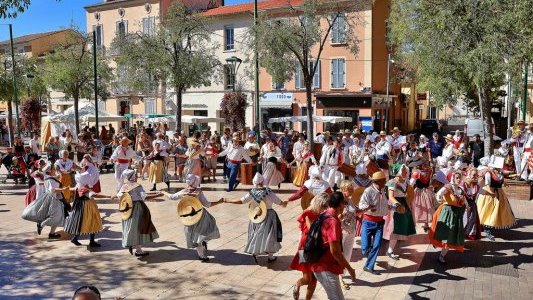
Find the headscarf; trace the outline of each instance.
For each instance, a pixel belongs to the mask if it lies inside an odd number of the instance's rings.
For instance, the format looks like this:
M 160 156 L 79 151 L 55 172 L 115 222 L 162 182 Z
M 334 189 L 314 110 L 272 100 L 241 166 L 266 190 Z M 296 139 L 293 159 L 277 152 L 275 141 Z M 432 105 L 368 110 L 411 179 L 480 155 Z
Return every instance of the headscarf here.
M 66 150 L 60 150 L 59 152 L 59 156 L 62 160 L 64 154 L 69 152 Z
M 123 182 L 134 182 L 135 180 L 135 171 L 130 169 L 127 169 L 122 172 L 121 178 Z
M 51 163 L 47 163 L 43 168 L 42 171 L 43 173 L 48 174 L 50 173 L 52 167 Z
M 200 185 L 201 180 L 199 176 L 192 174 L 188 174 L 185 181 L 188 186 L 195 189 L 199 187 Z
M 318 178 L 320 178 L 320 169 L 316 166 L 311 166 L 309 170 L 309 175 L 311 179 Z
M 252 182 L 255 187 L 256 185 L 256 187 L 261 185 L 262 186 L 264 181 L 264 177 L 259 173 L 256 173 L 254 177 L 253 178 Z

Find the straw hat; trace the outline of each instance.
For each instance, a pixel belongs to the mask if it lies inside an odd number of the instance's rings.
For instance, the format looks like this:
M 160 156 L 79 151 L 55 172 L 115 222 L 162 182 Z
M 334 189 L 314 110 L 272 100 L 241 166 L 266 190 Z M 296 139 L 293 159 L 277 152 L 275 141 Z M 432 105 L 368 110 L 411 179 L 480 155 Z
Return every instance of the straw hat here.
M 234 136 L 233 139 L 233 141 L 237 142 L 241 142 L 241 137 L 239 136 Z
M 386 179 L 386 176 L 384 172 L 382 171 L 378 171 L 374 173 L 371 178 L 372 181 L 377 181 L 381 180 Z
M 198 223 L 202 216 L 203 212 L 203 207 L 199 199 L 193 196 L 186 195 L 182 197 L 182 198 L 178 204 L 177 211 L 178 217 L 183 224 L 187 226 L 190 226 Z
M 265 202 L 261 200 L 258 204 L 256 201 L 251 201 L 249 205 L 248 212 L 249 217 L 252 223 L 256 223 L 257 224 L 261 223 L 265 220 L 267 212 L 267 208 Z
M 380 134 L 378 135 L 382 136 L 386 136 L 387 135 L 385 131 L 380 131 Z
M 392 130 L 392 132 L 401 132 L 401 131 L 398 127 L 394 127 Z
M 518 122 L 517 120 L 517 125 L 521 124 L 525 124 L 525 121 L 523 120 L 519 120 Z
M 445 137 L 446 140 L 453 140 L 453 136 L 451 134 L 447 134 Z
M 119 211 L 121 215 L 122 220 L 126 220 L 130 219 L 133 211 L 133 202 L 129 193 L 123 193 L 123 194 L 120 199 L 119 206 Z

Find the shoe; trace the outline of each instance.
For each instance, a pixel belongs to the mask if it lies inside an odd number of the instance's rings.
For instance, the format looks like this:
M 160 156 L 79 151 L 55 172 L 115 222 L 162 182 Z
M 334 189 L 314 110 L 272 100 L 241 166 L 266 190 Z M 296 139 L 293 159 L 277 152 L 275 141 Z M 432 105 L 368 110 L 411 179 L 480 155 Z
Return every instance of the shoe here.
M 399 260 L 399 255 L 397 255 L 392 252 L 387 251 L 386 253 L 388 257 L 394 260 Z
M 207 251 L 207 243 L 204 241 L 201 242 L 201 243 L 204 248 L 205 251 Z
M 438 263 L 442 265 L 446 265 L 447 263 L 444 257 L 440 254 L 439 253 L 438 262 Z
M 278 189 L 280 189 L 280 184 L 278 184 Z
M 364 271 L 370 273 L 374 275 L 381 275 L 381 273 L 372 269 L 366 268 L 368 267 L 364 267 L 363 270 Z
M 131 256 L 132 254 L 133 256 L 133 248 L 134 247 L 130 246 L 129 245 L 128 250 Z
M 350 289 L 350 285 L 347 283 L 342 279 L 341 278 L 341 283 L 342 287 L 346 290 L 349 290 Z
M 38 235 L 41 235 L 43 227 L 42 227 L 40 223 L 37 223 L 37 231 Z
M 235 190 L 240 183 L 240 181 L 236 181 L 235 186 L 234 184 L 233 190 Z
M 210 260 L 207 256 L 205 257 L 200 257 L 199 255 L 198 259 L 203 263 L 208 262 Z
M 170 189 L 170 182 L 168 182 L 170 181 L 166 182 L 167 188 Z
M 81 246 L 82 244 L 76 239 L 71 239 L 71 243 L 72 243 L 77 246 Z
M 57 233 L 50 233 L 48 236 L 49 239 L 60 239 L 61 237 L 61 235 Z
M 94 241 L 92 241 L 89 243 L 89 247 L 93 248 L 97 248 L 102 246 L 98 243 Z
M 137 257 L 141 257 L 148 256 L 149 254 L 149 252 L 145 251 L 141 251 L 143 252 L 135 252 L 135 256 Z
M 156 191 L 156 187 L 152 187 L 154 188 L 150 189 L 150 191 Z
M 252 256 L 254 260 L 255 263 L 258 264 L 257 256 L 254 254 Z
M 293 285 L 293 289 L 292 293 L 293 297 L 294 300 L 298 300 L 299 298 L 299 289 L 297 285 L 295 285 L 294 287 Z
M 271 257 L 273 258 L 268 258 L 268 263 L 272 263 L 276 261 L 277 259 L 277 257 Z

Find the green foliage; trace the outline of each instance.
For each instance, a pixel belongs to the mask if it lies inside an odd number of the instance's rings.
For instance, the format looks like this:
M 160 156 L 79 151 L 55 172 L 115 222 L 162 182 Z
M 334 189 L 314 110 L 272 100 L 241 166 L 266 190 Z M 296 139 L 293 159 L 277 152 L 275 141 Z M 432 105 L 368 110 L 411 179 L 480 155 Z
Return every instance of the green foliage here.
M 23 13 L 29 6 L 31 2 L 31 0 L 1 0 L 0 3 L 0 19 L 7 18 L 15 18 L 17 17 L 19 13 Z M 62 0 L 56 0 L 58 2 Z
M 125 69 L 121 83 L 125 85 L 130 92 L 141 93 L 153 93 L 155 82 L 167 81 L 174 88 L 178 96 L 177 111 L 177 131 L 181 130 L 181 104 L 183 92 L 191 88 L 211 85 L 219 73 L 221 64 L 215 54 L 215 49 L 219 46 L 211 40 L 208 20 L 200 15 L 190 13 L 181 2 L 173 4 L 153 35 L 145 35 L 139 32 L 129 34 L 124 37 L 116 37 L 112 44 L 112 48 L 116 55 L 115 59 L 119 67 Z M 155 80 L 146 80 L 150 77 Z
M 398 57 L 408 57 L 415 71 L 419 88 L 431 91 L 432 97 L 438 105 L 454 103 L 459 95 L 476 95 L 487 130 L 491 125 L 490 112 L 495 98 L 491 94 L 505 84 L 505 75 L 519 72 L 522 61 L 531 57 L 533 44 L 533 20 L 530 16 L 533 12 L 533 0 L 478 0 L 474 1 L 452 0 L 397 0 L 392 2 L 390 20 L 390 41 L 393 47 L 398 50 Z M 492 136 L 488 135 L 490 142 L 485 145 L 491 147 Z
M 359 1 L 331 1 L 305 0 L 300 6 L 290 6 L 279 15 L 266 12 L 260 13 L 258 25 L 253 26 L 248 36 L 251 45 L 257 45 L 260 63 L 273 78 L 273 82 L 285 82 L 293 78 L 296 68 L 294 64 L 298 63 L 302 66 L 310 66 L 311 61 L 320 60 L 324 47 L 330 40 L 333 27 L 335 23 L 345 20 L 344 41 L 340 46 L 350 49 L 352 53 L 357 54 L 359 50 L 359 41 L 354 31 L 361 18 L 357 12 L 363 7 Z M 301 68 L 307 95 L 308 136 L 313 137 L 312 122 L 313 109 L 311 92 L 313 83 L 313 77 L 316 73 L 318 63 L 313 66 Z
M 77 132 L 79 132 L 79 120 L 77 112 L 78 101 L 82 97 L 91 98 L 94 92 L 94 82 L 92 44 L 92 36 L 74 30 L 67 38 L 65 43 L 60 45 L 50 54 L 46 56 L 44 68 L 43 72 L 45 81 L 50 88 L 54 90 L 63 92 L 66 96 L 74 98 L 74 104 L 76 112 L 75 118 Z M 98 78 L 99 82 L 98 87 L 98 93 L 105 100 L 107 93 L 106 88 L 111 76 L 111 70 L 106 60 L 100 57 L 97 62 Z
M 41 122 L 40 118 L 41 116 L 41 103 L 38 98 L 29 98 L 25 99 L 21 102 L 20 109 L 21 127 L 28 132 L 32 132 L 39 131 Z

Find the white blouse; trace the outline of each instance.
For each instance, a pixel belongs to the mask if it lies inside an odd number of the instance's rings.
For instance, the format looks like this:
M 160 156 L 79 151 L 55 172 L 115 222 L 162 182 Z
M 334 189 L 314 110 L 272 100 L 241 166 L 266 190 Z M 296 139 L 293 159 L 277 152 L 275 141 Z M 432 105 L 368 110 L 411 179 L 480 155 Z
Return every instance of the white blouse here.
M 211 202 L 207 200 L 207 199 L 204 194 L 201 190 L 198 189 L 194 191 L 196 192 L 194 193 L 198 193 L 197 197 L 201 202 L 204 207 L 209 207 L 211 206 Z M 188 189 L 184 189 L 170 196 L 170 199 L 173 200 L 181 200 L 182 197 L 186 195 L 190 195 L 190 192 L 186 190 Z
M 267 209 L 272 209 L 272 204 L 276 203 L 274 204 L 280 205 L 282 201 L 281 200 L 274 192 L 271 192 L 262 199 L 262 201 L 264 201 L 266 205 Z M 243 203 L 247 203 L 251 201 L 255 201 L 252 197 L 250 193 L 248 193 L 240 199 L 242 202 Z

